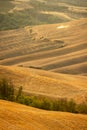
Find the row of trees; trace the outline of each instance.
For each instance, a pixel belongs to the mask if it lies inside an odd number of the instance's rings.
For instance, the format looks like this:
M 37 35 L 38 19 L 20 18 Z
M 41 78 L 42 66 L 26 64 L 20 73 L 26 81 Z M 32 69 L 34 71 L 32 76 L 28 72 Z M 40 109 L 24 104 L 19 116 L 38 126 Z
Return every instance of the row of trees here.
M 22 87 L 19 88 L 18 92 L 15 91 L 15 88 L 13 82 L 11 80 L 3 79 L 1 80 L 0 81 L 0 98 L 6 100 L 13 101 L 17 101 L 20 96 L 21 96 L 22 92 Z
M 22 92 L 22 87 L 19 87 L 18 91 L 15 91 L 14 86 L 12 82 L 13 81 L 9 81 L 5 79 L 4 79 L 0 81 L 0 99 L 2 99 L 16 102 L 30 106 L 35 107 L 42 109 L 48 110 L 59 111 L 69 112 L 76 113 L 82 113 L 87 114 L 87 102 L 79 104 L 77 104 L 72 100 L 62 99 L 55 100 L 55 101 L 50 99 L 44 98 L 33 96 L 25 96 Z
M 18 101 L 19 103 L 34 107 L 47 110 L 56 111 L 70 112 L 73 113 L 80 113 L 87 114 L 87 102 L 79 104 L 76 104 L 74 100 L 69 100 L 69 101 L 66 99 L 62 99 L 62 98 L 57 100 L 53 100 L 46 98 L 42 98 L 34 96 L 27 96 L 21 95 L 20 97 L 19 95 Z

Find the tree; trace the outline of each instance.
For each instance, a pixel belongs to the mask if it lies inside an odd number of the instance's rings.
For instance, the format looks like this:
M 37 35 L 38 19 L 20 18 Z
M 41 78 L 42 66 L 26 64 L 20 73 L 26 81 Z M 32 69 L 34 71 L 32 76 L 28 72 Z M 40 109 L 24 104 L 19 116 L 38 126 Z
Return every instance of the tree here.
M 18 101 L 19 97 L 23 96 L 22 95 L 22 86 L 20 86 L 18 92 L 17 96 L 16 97 L 16 101 Z
M 15 96 L 14 95 L 14 86 L 11 81 L 8 80 L 4 78 L 4 80 L 3 78 L 0 82 L 0 98 L 3 99 L 13 101 Z

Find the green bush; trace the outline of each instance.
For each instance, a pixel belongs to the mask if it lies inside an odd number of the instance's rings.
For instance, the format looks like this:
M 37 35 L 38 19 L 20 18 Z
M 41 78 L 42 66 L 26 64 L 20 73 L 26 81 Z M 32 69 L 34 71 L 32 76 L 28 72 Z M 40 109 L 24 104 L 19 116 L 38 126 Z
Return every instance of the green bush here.
M 59 99 L 56 101 L 52 101 L 51 104 L 51 110 L 58 111 L 65 111 L 75 113 L 76 111 L 76 104 L 73 100 L 67 101 L 67 99 Z
M 31 105 L 32 104 L 32 100 L 31 97 L 22 95 L 18 97 L 16 101 L 19 103 L 27 105 Z
M 77 107 L 77 112 L 80 113 L 87 114 L 87 103 L 80 103 L 82 104 L 78 104 Z

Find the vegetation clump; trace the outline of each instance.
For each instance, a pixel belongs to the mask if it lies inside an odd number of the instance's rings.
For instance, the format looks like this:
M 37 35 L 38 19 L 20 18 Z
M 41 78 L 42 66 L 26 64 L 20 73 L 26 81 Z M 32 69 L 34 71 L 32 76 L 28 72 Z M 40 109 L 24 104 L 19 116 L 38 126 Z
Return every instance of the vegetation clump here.
M 0 97 L 1 99 L 13 101 L 15 96 L 14 95 L 14 86 L 12 82 L 7 80 L 8 79 L 3 79 L 1 80 L 0 81 Z

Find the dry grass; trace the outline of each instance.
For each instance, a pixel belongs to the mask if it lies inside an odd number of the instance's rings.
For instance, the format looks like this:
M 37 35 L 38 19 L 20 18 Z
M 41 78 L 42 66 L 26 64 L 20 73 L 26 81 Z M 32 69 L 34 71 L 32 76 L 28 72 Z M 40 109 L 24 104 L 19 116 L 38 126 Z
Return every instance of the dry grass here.
M 86 27 L 87 29 L 86 21 L 87 19 L 80 19 L 82 20 L 78 20 L 71 22 L 62 24 L 69 27 L 65 28 L 61 28 L 61 29 L 57 27 L 63 26 L 61 24 L 45 25 L 38 26 L 32 27 L 28 27 L 21 29 L 8 31 L 4 31 L 0 32 L 0 59 L 1 57 L 0 64 L 3 65 L 21 65 L 29 67 L 29 66 L 40 67 L 43 69 L 59 72 L 73 74 L 79 74 L 86 75 L 86 69 L 87 65 L 86 62 L 87 56 L 86 52 L 87 52 L 86 46 L 87 48 L 87 44 Z M 24 86 L 24 90 L 27 92 L 44 95 L 54 97 L 66 97 L 71 98 L 71 97 L 84 100 L 83 99 L 86 94 L 87 88 L 87 78 L 84 76 L 76 76 L 60 74 L 56 74 L 39 70 L 22 68 L 14 67 L 5 67 L 1 66 L 0 68 L 1 72 L 1 76 L 4 75 L 12 77 L 18 84 Z M 60 44 L 64 45 L 62 48 Z
M 51 71 L 55 72 L 54 71 L 56 72 L 65 73 L 69 74 L 72 69 L 72 74 L 77 74 L 81 73 L 83 75 L 87 76 L 87 68 L 86 70 L 87 66 L 87 62 L 83 62 L 85 63 L 80 63 L 73 65 L 62 67 L 58 69 L 54 69 Z
M 86 130 L 87 128 L 87 116 L 85 115 L 78 114 L 74 114 L 63 112 L 53 112 L 41 110 L 30 107 L 24 106 L 25 105 L 21 105 L 14 103 L 13 103 L 6 101 L 0 100 L 0 130 L 7 130 L 11 129 L 12 130 Z
M 87 19 L 82 19 L 70 22 L 61 24 L 45 25 L 36 26 L 32 27 L 26 27 L 21 29 L 6 31 L 1 31 L 0 34 L 0 64 L 3 65 L 8 65 L 12 67 L 8 67 L 0 66 L 0 73 L 1 77 L 4 76 L 12 78 L 17 85 L 18 86 L 22 85 L 24 87 L 24 91 L 28 93 L 36 94 L 37 95 L 41 95 L 58 98 L 61 97 L 72 98 L 80 102 L 85 100 L 85 98 L 87 91 L 87 76 L 86 78 L 87 70 L 86 72 L 87 64 L 87 53 L 86 55 L 87 49 L 87 44 L 86 27 L 87 29 L 86 21 Z M 36 67 L 40 67 L 43 69 L 52 71 L 66 73 L 64 74 L 56 74 L 51 72 L 40 70 L 35 69 L 23 68 L 25 67 L 29 67 L 31 66 Z M 61 26 L 66 27 L 64 28 L 57 28 Z M 24 67 L 16 67 L 21 65 L 24 66 Z M 78 75 L 72 75 L 70 74 L 80 74 Z
M 87 56 L 86 51 L 87 53 L 87 42 L 86 30 L 87 26 L 86 23 L 87 19 L 82 19 L 78 20 L 66 23 L 49 25 L 43 25 L 31 27 L 26 27 L 22 29 L 13 30 L 7 31 L 1 31 L 0 34 L 0 64 L 5 65 L 21 65 L 29 67 L 29 66 L 40 67 L 47 70 L 50 70 L 58 72 L 62 71 L 61 72 L 65 73 L 64 69 L 61 68 L 66 67 L 68 67 L 67 72 L 67 73 L 74 74 L 75 72 L 71 66 L 74 66 L 75 71 L 76 70 L 78 64 L 79 69 L 78 74 L 84 74 L 85 76 L 86 71 L 84 71 L 84 63 L 86 67 L 87 65 L 85 64 L 86 62 Z M 80 68 L 80 62 L 82 64 L 81 71 Z M 59 28 L 62 27 L 64 28 Z

